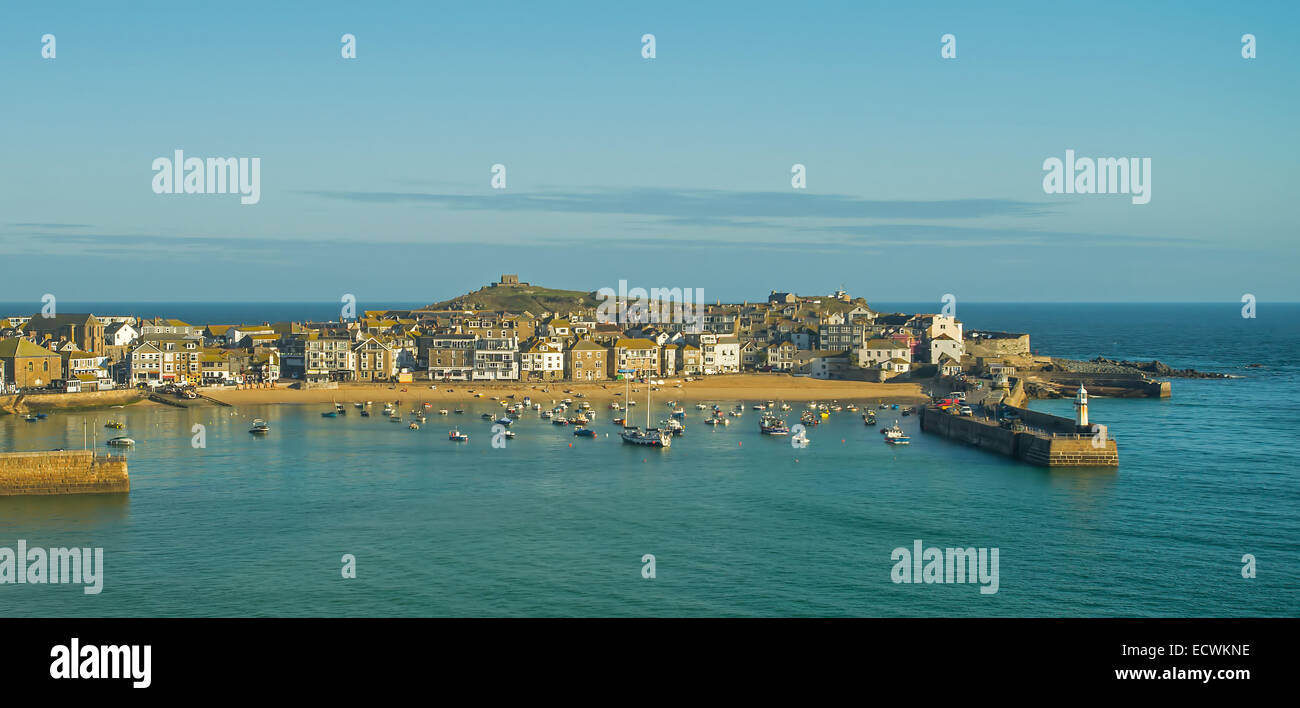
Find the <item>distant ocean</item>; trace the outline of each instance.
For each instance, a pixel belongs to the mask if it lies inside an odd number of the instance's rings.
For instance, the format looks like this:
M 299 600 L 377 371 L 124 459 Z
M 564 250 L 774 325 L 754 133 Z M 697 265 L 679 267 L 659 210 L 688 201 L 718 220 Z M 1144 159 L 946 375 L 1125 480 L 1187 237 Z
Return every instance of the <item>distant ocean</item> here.
M 478 413 L 500 409 L 489 401 L 413 432 L 379 417 L 322 419 L 314 406 L 181 410 L 157 408 L 55 415 L 38 425 L 0 416 L 0 451 L 79 447 L 86 431 L 101 433 L 109 415 L 123 418 L 138 445 L 130 454 L 133 491 L 126 497 L 0 498 L 0 546 L 103 546 L 106 566 L 103 593 L 87 596 L 76 586 L 0 585 L 0 616 L 155 616 L 693 615 L 760 616 L 1297 616 L 1300 610 L 1300 428 L 1287 412 L 1300 395 L 1300 305 L 1259 303 L 1255 319 L 1242 319 L 1240 304 L 969 304 L 957 306 L 966 328 L 1029 332 L 1035 351 L 1073 358 L 1142 359 L 1242 376 L 1231 380 L 1174 380 L 1172 399 L 1094 399 L 1091 414 L 1119 440 L 1119 470 L 1043 470 L 919 432 L 915 416 L 900 419 L 913 438 L 910 448 L 889 447 L 853 413 L 841 413 L 811 430 L 808 449 L 759 435 L 753 410 L 728 428 L 712 429 L 689 407 L 686 433 L 666 452 L 621 446 L 616 436 L 589 440 L 525 414 L 505 450 L 491 447 L 489 425 Z M 920 539 L 925 546 L 998 548 L 999 589 L 982 595 L 977 584 L 894 584 L 890 551 Z M 170 316 L 199 323 L 338 317 L 337 304 L 187 304 L 107 307 L 59 302 L 61 310 Z M 876 310 L 936 311 L 936 303 L 871 303 Z M 262 440 L 245 432 L 254 416 L 269 420 L 273 434 Z M 456 423 L 472 435 L 466 444 L 449 443 L 445 430 Z M 1070 415 L 1069 401 L 1038 401 L 1033 407 Z M 342 555 L 355 555 L 357 578 L 341 578 Z M 206 425 L 206 449 L 191 447 L 194 424 Z M 1242 557 L 1256 558 L 1257 578 L 1242 578 Z M 656 578 L 642 577 L 643 555 L 655 555 Z M 40 306 L 4 304 L 2 313 L 34 313 Z M 602 433 L 615 430 L 603 409 L 594 427 Z M 399 303 L 358 304 L 358 309 L 412 306 Z

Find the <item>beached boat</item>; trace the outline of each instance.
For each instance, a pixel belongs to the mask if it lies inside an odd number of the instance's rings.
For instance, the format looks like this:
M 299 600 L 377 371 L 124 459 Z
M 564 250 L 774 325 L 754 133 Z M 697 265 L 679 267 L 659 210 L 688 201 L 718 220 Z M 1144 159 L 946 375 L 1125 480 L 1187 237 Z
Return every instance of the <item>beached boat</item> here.
M 766 435 L 788 435 L 790 431 L 785 421 L 773 416 L 763 416 L 760 422 L 760 433 Z
M 469 435 L 454 429 L 449 432 L 449 440 L 451 441 L 464 442 L 469 440 Z
M 250 434 L 263 435 L 268 434 L 270 430 L 268 424 L 262 419 L 255 419 L 249 431 Z

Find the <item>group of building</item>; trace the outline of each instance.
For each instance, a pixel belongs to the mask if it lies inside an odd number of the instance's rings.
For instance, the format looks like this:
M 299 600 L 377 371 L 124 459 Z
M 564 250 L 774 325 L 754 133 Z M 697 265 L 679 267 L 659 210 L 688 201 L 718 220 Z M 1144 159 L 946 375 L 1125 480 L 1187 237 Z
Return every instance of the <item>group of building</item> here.
M 439 381 L 595 381 L 662 376 L 708 376 L 753 371 L 773 371 L 824 379 L 886 380 L 925 368 L 922 375 L 953 375 L 977 366 L 987 367 L 1029 355 L 1028 335 L 990 332 L 963 333 L 963 323 L 948 314 L 880 314 L 842 291 L 822 297 L 772 291 L 764 302 L 696 306 L 694 315 L 663 322 L 603 321 L 596 307 L 542 313 L 479 310 L 474 308 L 365 311 L 360 317 L 323 322 L 264 322 L 260 324 L 193 324 L 174 319 L 76 314 L 18 316 L 0 319 L 0 374 L 8 387 L 83 390 L 126 386 L 255 384 L 293 378 L 309 383 Z M 521 287 L 510 275 L 502 285 Z

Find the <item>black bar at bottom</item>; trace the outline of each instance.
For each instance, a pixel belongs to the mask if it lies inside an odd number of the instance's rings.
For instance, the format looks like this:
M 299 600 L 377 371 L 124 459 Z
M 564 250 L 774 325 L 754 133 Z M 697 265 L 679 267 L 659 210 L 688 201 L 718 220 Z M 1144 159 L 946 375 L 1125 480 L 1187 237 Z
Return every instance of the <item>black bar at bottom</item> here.
M 641 678 L 665 685 L 690 680 L 751 690 L 816 681 L 821 691 L 840 685 L 861 690 L 873 685 L 920 686 L 923 695 L 989 695 L 990 688 L 1043 685 L 1112 689 L 1117 692 L 1228 689 L 1247 695 L 1256 688 L 1287 687 L 1296 677 L 1295 619 L 949 619 L 727 620 L 200 619 L 0 619 L 0 674 L 6 687 L 55 696 L 67 691 L 199 694 L 242 693 L 265 684 L 331 694 L 375 688 L 429 690 L 431 681 L 443 688 L 467 683 L 483 691 L 562 683 L 580 692 L 600 682 L 626 680 L 633 688 Z M 127 651 L 103 647 L 137 647 L 122 673 L 131 678 L 89 678 L 93 668 L 108 674 Z M 74 639 L 81 659 L 71 668 Z

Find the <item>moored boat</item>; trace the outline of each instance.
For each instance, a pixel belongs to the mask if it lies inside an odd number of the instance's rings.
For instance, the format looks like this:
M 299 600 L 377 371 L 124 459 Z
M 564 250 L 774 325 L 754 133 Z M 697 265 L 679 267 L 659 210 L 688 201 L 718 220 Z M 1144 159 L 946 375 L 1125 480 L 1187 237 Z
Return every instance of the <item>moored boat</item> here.
M 766 435 L 788 435 L 790 431 L 785 421 L 773 416 L 764 416 L 760 421 L 760 433 Z
M 249 434 L 261 435 L 268 434 L 270 429 L 268 425 L 264 420 L 259 418 L 254 420 L 249 430 Z

